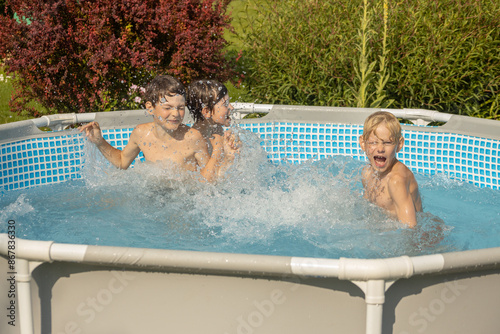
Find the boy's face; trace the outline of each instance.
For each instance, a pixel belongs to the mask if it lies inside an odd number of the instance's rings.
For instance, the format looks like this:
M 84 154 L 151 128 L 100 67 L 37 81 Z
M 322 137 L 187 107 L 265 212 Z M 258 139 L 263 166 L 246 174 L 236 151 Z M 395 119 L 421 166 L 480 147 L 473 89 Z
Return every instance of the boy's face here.
M 404 143 L 402 136 L 399 142 L 395 141 L 391 133 L 384 123 L 382 123 L 369 135 L 367 141 L 364 140 L 363 135 L 359 139 L 361 148 L 362 148 L 370 162 L 372 168 L 382 174 L 391 170 L 392 167 L 396 161 L 396 154 L 402 147 Z
M 232 110 L 234 109 L 230 103 L 230 100 L 228 95 L 227 95 L 223 98 L 214 106 L 211 118 L 217 124 L 219 124 L 223 126 L 229 126 L 231 121 L 230 116 Z
M 154 108 L 150 102 L 146 102 L 146 107 L 154 118 L 154 122 L 163 128 L 164 130 L 169 131 L 176 130 L 182 122 L 184 118 L 185 112 L 185 98 L 181 95 L 176 95 L 172 96 L 168 96 L 160 97 L 160 101 L 159 101 Z

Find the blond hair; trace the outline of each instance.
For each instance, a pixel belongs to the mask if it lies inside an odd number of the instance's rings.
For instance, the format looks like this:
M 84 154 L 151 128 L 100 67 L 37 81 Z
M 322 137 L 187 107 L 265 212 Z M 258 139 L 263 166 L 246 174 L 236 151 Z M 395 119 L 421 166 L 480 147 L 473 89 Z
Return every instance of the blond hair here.
M 391 134 L 391 139 L 395 141 L 397 144 L 402 136 L 401 131 L 401 126 L 399 122 L 395 116 L 392 113 L 381 111 L 372 114 L 365 120 L 362 137 L 363 137 L 363 140 L 367 141 L 369 136 L 376 130 L 378 126 L 384 123 L 390 132 Z

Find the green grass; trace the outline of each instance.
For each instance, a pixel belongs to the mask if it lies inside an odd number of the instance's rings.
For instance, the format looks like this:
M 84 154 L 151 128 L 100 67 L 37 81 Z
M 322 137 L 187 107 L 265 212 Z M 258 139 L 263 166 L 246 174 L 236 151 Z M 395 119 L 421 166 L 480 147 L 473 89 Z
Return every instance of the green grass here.
M 12 83 L 12 78 L 6 75 L 4 71 L 4 66 L 0 64 L 0 124 L 14 122 L 31 118 L 31 117 L 24 115 L 19 115 L 16 113 L 10 111 L 9 104 L 13 88 Z M 43 109 L 39 106 L 41 111 Z M 33 105 L 37 105 L 34 102 Z
M 12 79 L 6 76 L 4 72 L 3 65 L 0 69 L 0 124 L 8 123 L 23 120 L 28 119 L 28 117 L 22 116 L 17 115 L 17 114 L 10 111 L 9 104 L 10 97 L 13 89 L 12 86 Z

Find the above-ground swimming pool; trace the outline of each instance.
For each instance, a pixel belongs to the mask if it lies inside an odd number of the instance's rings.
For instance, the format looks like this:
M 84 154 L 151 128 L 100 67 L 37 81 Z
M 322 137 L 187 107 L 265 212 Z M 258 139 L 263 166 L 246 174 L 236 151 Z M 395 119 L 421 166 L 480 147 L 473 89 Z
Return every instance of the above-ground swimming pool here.
M 75 129 L 63 130 L 71 124 L 98 120 L 107 140 L 116 147 L 124 147 L 135 124 L 149 121 L 143 110 L 77 115 L 58 115 L 0 126 L 1 247 L 2 291 L 1 308 L 6 312 L 0 325 L 1 333 L 134 333 L 138 332 L 233 333 L 497 333 L 500 326 L 500 213 L 498 209 L 500 173 L 500 123 L 422 110 L 389 110 L 399 117 L 412 120 L 418 125 L 403 125 L 405 146 L 397 157 L 415 172 L 425 205 L 417 229 L 407 229 L 364 200 L 358 174 L 366 161 L 358 143 L 365 117 L 377 110 L 340 108 L 238 104 L 234 129 L 242 138 L 245 148 L 224 181 L 212 186 L 188 180 L 189 176 L 169 173 L 167 169 L 136 160 L 133 168 L 122 172 L 111 167 Z M 255 111 L 269 113 L 262 119 L 240 119 L 242 114 Z M 39 126 L 50 127 L 57 131 L 41 132 Z M 440 126 L 425 126 L 429 121 L 445 123 Z

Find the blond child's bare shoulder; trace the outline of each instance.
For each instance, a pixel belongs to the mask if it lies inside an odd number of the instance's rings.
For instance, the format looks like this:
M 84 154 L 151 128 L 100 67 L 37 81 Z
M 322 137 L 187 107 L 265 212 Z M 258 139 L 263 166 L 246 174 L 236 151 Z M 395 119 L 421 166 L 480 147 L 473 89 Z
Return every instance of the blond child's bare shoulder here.
M 398 162 L 393 168 L 389 176 L 387 183 L 389 191 L 391 194 L 391 196 L 395 194 L 399 191 L 407 191 L 411 192 L 415 189 L 412 188 L 418 188 L 417 182 L 413 173 L 407 166 L 402 163 L 398 161 Z
M 388 181 L 389 183 L 394 182 L 399 182 L 403 180 L 407 180 L 413 176 L 413 174 L 406 165 L 399 161 L 397 161 L 392 168 L 388 176 Z
M 392 176 L 398 176 L 406 179 L 407 178 L 413 178 L 414 176 L 412 171 L 403 163 L 399 161 L 394 165 L 392 172 L 391 171 Z

